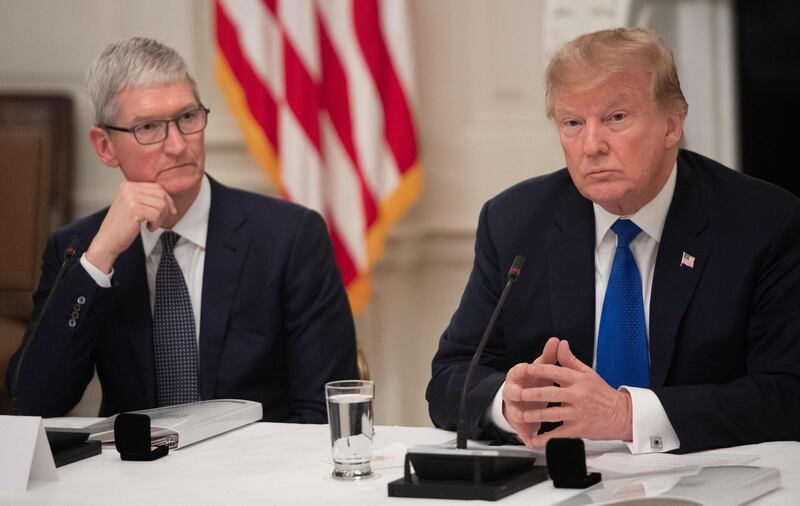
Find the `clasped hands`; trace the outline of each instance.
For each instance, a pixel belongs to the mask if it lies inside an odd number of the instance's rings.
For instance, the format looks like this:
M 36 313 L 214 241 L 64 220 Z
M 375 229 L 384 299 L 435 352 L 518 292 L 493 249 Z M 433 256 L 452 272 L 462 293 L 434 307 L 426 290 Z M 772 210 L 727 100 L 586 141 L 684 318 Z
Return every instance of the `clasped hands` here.
M 632 437 L 632 412 L 630 395 L 626 391 L 613 389 L 589 366 L 577 359 L 571 351 L 568 342 L 552 336 L 547 342 L 541 355 L 530 364 L 522 363 L 516 365 L 509 370 L 502 393 L 503 405 L 503 415 L 525 445 L 529 447 L 543 447 L 551 438 L 584 438 L 596 440 L 620 440 L 630 441 Z M 542 422 L 562 422 L 562 425 L 546 433 L 538 434 Z M 559 405 L 547 407 L 552 403 L 561 403 Z

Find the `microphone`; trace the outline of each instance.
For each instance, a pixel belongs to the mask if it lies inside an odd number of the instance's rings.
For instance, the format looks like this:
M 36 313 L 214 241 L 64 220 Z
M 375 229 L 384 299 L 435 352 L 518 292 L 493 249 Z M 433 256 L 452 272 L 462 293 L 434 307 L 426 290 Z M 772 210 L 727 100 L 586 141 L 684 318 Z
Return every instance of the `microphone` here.
M 32 344 L 35 340 L 38 333 L 39 327 L 48 309 L 51 302 L 54 298 L 80 244 L 80 237 L 77 235 L 72 235 L 64 252 L 64 258 L 60 268 L 43 305 L 41 310 L 33 321 L 28 327 L 23 337 L 13 378 L 10 395 L 9 414 L 14 415 L 18 415 L 23 413 L 22 406 L 18 397 L 19 383 L 19 378 L 25 357 Z
M 535 455 L 526 449 L 468 449 L 469 417 L 467 406 L 467 392 L 472 376 L 512 286 L 519 278 L 526 257 L 517 254 L 508 272 L 508 279 L 466 372 L 464 383 L 460 396 L 457 426 L 456 448 L 449 448 L 439 445 L 420 445 L 409 449 L 406 455 L 404 477 L 388 484 L 388 496 L 403 497 L 496 500 L 545 480 L 548 476 L 545 467 L 534 467 Z M 411 473 L 411 465 L 416 474 Z
M 457 449 L 466 449 L 469 430 L 469 425 L 467 405 L 467 392 L 474 370 L 478 363 L 489 337 L 495 326 L 497 318 L 498 318 L 512 285 L 516 282 L 520 275 L 522 266 L 526 258 L 518 254 L 514 259 L 512 265 L 509 270 L 507 282 L 476 350 L 468 367 L 460 397 L 459 409 L 457 425 Z

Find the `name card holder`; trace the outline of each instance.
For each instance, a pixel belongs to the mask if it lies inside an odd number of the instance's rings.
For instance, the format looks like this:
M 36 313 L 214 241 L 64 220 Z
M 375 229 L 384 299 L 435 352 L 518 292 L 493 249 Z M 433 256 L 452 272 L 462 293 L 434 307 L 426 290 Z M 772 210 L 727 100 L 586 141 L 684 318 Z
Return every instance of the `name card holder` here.
M 0 491 L 19 492 L 25 492 L 30 481 L 37 480 L 59 480 L 52 454 L 41 417 L 0 415 L 0 477 Z

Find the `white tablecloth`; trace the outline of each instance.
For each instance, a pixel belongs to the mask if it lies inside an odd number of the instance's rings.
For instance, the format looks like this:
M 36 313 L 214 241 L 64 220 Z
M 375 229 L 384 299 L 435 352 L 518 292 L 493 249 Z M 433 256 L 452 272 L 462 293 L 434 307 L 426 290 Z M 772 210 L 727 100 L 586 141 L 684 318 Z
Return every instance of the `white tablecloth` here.
M 167 457 L 151 462 L 122 462 L 114 447 L 105 447 L 101 455 L 58 468 L 60 480 L 52 482 L 33 481 L 25 493 L 0 492 L 0 504 L 84 505 L 91 504 L 124 505 L 180 504 L 339 505 L 411 505 L 426 504 L 449 505 L 459 502 L 422 499 L 389 498 L 387 492 L 387 483 L 402 476 L 401 467 L 378 470 L 374 478 L 357 482 L 342 482 L 331 479 L 329 431 L 327 425 L 303 425 L 268 423 L 257 423 L 170 453 Z M 800 504 L 800 442 L 778 442 L 713 451 L 738 455 L 752 454 L 760 457 L 750 465 L 778 467 L 782 472 L 783 488 L 760 498 L 753 504 L 764 505 Z M 439 443 L 453 439 L 454 433 L 428 428 L 377 426 L 373 445 L 377 450 L 399 442 L 407 445 Z M 555 489 L 549 480 L 501 500 L 500 504 L 529 506 L 553 504 L 578 494 L 576 490 Z

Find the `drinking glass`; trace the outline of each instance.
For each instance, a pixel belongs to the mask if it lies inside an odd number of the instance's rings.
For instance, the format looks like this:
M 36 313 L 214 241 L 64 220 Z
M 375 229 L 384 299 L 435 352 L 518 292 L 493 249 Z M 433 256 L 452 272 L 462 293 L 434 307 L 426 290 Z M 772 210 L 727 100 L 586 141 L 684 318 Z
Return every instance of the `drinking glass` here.
M 373 429 L 373 412 L 374 382 L 366 380 L 342 380 L 326 383 L 325 389 L 334 467 L 333 478 L 344 480 L 355 480 L 372 476 L 371 464 Z

